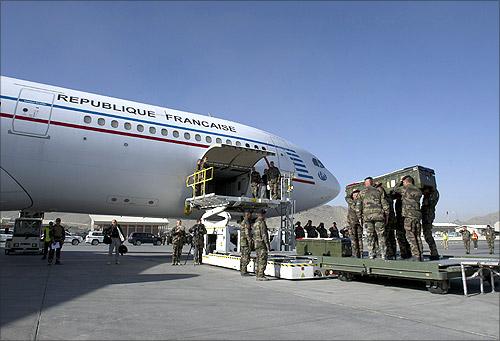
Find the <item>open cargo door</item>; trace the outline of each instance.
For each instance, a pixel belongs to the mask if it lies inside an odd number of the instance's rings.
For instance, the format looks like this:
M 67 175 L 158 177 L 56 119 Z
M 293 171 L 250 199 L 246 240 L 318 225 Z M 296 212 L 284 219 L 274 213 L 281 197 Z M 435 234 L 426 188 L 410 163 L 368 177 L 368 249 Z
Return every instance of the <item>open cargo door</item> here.
M 207 158 L 207 163 L 208 167 L 214 167 L 213 180 L 207 182 L 206 193 L 215 193 L 216 195 L 237 196 L 248 196 L 250 180 L 250 173 L 252 168 L 259 161 L 265 157 L 273 156 L 276 154 L 270 151 L 222 144 L 218 144 L 211 147 L 207 150 L 203 157 Z

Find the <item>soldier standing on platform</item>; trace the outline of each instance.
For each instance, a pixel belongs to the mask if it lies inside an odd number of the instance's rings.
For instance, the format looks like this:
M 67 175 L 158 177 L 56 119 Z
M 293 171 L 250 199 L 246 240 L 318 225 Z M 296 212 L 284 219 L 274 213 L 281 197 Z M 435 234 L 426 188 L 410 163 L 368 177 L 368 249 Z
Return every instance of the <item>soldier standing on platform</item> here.
M 352 193 L 345 198 L 348 205 L 348 212 L 347 219 L 349 227 L 349 232 L 351 241 L 352 253 L 353 257 L 362 258 L 363 254 L 363 243 L 362 239 L 363 235 L 363 230 L 360 222 L 361 220 L 357 213 L 356 206 L 359 204 L 358 199 L 359 194 L 359 190 L 355 189 Z
M 437 249 L 436 243 L 432 234 L 433 222 L 435 218 L 435 208 L 439 200 L 439 194 L 438 190 L 426 187 L 423 191 L 423 197 L 421 210 L 422 214 L 422 228 L 424 237 L 430 249 L 430 260 L 439 260 L 439 255 Z
M 259 172 L 255 170 L 255 167 L 252 168 L 251 177 L 251 184 L 252 198 L 258 198 L 259 196 L 259 191 L 261 183 L 261 176 Z
M 273 200 L 279 199 L 280 176 L 281 176 L 279 169 L 275 166 L 273 161 L 271 161 L 270 164 L 269 168 L 267 170 L 267 181 L 270 188 L 271 195 L 271 199 L 275 199 Z

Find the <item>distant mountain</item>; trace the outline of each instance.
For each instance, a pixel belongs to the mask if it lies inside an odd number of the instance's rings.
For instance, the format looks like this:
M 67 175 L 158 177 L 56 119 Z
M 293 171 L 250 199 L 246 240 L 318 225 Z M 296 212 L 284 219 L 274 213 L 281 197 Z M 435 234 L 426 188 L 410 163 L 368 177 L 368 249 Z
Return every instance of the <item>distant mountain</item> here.
M 496 211 L 498 212 L 488 214 L 483 216 L 477 216 L 469 219 L 465 221 L 461 222 L 461 224 L 469 224 L 473 225 L 475 224 L 480 225 L 484 225 L 488 224 L 492 226 L 497 222 L 500 220 L 500 212 Z

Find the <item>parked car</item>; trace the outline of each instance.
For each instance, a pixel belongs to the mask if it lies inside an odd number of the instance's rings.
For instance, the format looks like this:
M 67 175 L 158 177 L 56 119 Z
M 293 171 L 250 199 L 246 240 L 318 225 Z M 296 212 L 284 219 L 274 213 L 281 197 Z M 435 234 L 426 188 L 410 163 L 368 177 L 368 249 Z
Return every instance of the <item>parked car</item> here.
M 162 241 L 161 237 L 151 234 L 153 233 L 138 232 L 134 232 L 130 234 L 128 238 L 128 242 L 134 245 L 138 246 L 144 243 L 151 243 L 154 245 L 161 245 Z
M 2 229 L 0 233 L 0 243 L 3 243 L 7 241 L 5 240 L 12 239 L 13 233 L 13 231 L 11 230 Z
M 103 243 L 104 235 L 102 231 L 89 231 L 89 232 L 85 239 L 85 242 L 94 245 L 98 245 L 99 243 Z
M 83 242 L 83 238 L 80 236 L 69 233 L 71 232 L 66 231 L 65 243 L 70 243 L 73 245 L 77 245 L 82 242 Z

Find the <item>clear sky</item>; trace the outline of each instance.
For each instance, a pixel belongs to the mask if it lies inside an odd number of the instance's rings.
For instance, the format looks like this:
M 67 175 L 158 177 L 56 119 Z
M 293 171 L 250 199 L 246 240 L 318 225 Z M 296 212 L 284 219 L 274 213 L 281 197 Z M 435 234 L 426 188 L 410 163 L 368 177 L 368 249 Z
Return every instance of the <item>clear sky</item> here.
M 438 219 L 443 220 L 448 210 L 450 220 L 497 211 L 499 203 L 499 2 L 462 1 L 424 2 L 336 2 L 138 2 L 97 1 L 27 2 L 1 1 L 1 74 L 9 76 L 168 107 L 229 119 L 273 132 L 316 154 L 338 178 L 342 186 L 368 176 L 418 164 L 435 169 L 441 198 L 438 208 Z M 345 205 L 341 194 L 332 204 Z

